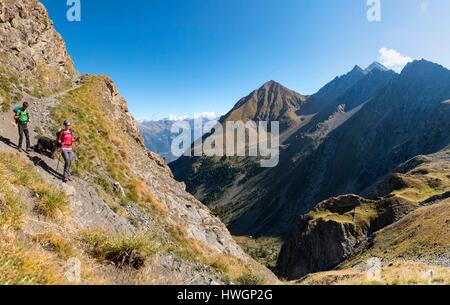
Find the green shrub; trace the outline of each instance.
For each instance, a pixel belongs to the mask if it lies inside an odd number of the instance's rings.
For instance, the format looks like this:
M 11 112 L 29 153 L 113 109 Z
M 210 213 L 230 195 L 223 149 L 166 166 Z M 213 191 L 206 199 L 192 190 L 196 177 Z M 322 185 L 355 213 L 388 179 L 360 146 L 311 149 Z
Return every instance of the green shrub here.
M 112 237 L 100 232 L 83 232 L 82 236 L 88 247 L 88 253 L 92 256 L 103 261 L 108 261 L 120 268 L 128 266 L 138 269 L 144 266 L 146 259 L 156 253 L 156 242 L 152 237 L 146 236 L 131 237 L 127 236 L 117 237 Z

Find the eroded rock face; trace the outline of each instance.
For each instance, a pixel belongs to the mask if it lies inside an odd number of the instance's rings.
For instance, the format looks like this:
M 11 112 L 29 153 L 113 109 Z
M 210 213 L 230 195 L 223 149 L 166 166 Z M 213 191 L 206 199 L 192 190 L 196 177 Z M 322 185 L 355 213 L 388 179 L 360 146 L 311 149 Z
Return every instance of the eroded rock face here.
M 403 199 L 394 197 L 383 199 L 378 201 L 368 200 L 355 195 L 346 195 L 327 200 L 321 203 L 311 212 L 300 217 L 296 231 L 282 248 L 277 265 L 277 272 L 280 277 L 288 279 L 299 279 L 310 273 L 329 270 L 337 266 L 353 253 L 360 244 L 365 241 L 369 235 L 393 223 L 415 209 L 416 205 Z
M 22 0 L 18 1 L 2 0 L 0 4 L 0 66 L 9 73 L 19 77 L 28 90 L 36 95 L 47 95 L 55 92 L 66 85 L 68 81 L 77 75 L 67 51 L 62 37 L 56 32 L 44 6 L 38 0 Z
M 97 94 L 101 94 L 103 103 L 107 105 L 117 129 L 125 131 L 125 135 L 123 139 L 126 144 L 130 169 L 134 176 L 143 178 L 147 183 L 151 192 L 164 207 L 168 214 L 167 220 L 173 225 L 178 225 L 185 229 L 190 237 L 210 247 L 214 252 L 228 254 L 241 259 L 248 259 L 242 250 L 234 241 L 223 223 L 211 214 L 210 210 L 191 195 L 185 191 L 185 185 L 174 180 L 171 170 L 160 156 L 146 150 L 136 122 L 128 110 L 126 102 L 111 79 L 101 76 L 103 84 Z

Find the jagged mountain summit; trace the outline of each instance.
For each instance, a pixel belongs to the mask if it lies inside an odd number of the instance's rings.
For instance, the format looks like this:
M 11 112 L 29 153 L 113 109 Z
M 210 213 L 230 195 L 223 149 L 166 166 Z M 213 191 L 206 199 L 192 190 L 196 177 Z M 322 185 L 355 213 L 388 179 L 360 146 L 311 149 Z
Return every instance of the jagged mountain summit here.
M 297 126 L 301 121 L 297 113 L 302 106 L 307 97 L 285 87 L 274 81 L 269 81 L 261 87 L 239 101 L 231 111 L 221 118 L 221 121 L 241 121 L 246 122 L 250 120 L 257 121 L 280 121 L 280 130 L 282 133 L 293 127 Z
M 184 185 L 175 181 L 165 161 L 158 155 L 146 150 L 138 126 L 129 111 L 125 100 L 112 80 L 106 76 L 79 75 L 74 68 L 61 37 L 55 30 L 43 5 L 37 0 L 1 1 L 0 6 L 0 101 L 2 109 L 0 116 L 0 259 L 14 264 L 0 264 L 0 282 L 12 284 L 191 284 L 238 283 L 250 275 L 266 283 L 276 282 L 275 276 L 244 253 L 235 242 L 222 222 L 197 200 L 185 191 Z M 17 132 L 12 121 L 11 108 L 20 102 L 22 97 L 29 101 L 33 119 L 30 128 L 33 144 L 38 136 L 44 135 L 53 138 L 56 130 L 65 119 L 71 120 L 75 132 L 83 140 L 75 147 L 74 178 L 69 184 L 62 184 L 59 173 L 61 166 L 55 158 L 33 152 L 29 154 L 16 152 Z M 66 264 L 75 261 L 81 263 L 80 278 L 67 276 Z
M 385 66 L 378 62 L 374 62 L 365 69 L 364 70 L 365 73 L 369 73 L 373 71 L 374 70 L 384 71 L 388 71 L 389 69 L 385 67 Z

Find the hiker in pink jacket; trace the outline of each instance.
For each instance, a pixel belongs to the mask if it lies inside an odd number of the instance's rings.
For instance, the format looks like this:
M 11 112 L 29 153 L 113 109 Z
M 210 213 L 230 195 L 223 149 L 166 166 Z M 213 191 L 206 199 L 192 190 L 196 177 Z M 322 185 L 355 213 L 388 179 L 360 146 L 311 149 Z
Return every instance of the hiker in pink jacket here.
M 73 143 L 79 141 L 79 138 L 74 136 L 72 132 L 70 122 L 66 120 L 64 123 L 64 129 L 59 132 L 58 139 L 58 143 L 60 146 L 62 155 L 65 163 L 64 167 L 63 182 L 65 183 L 71 179 L 71 168 L 73 157 L 73 146 L 72 148 Z

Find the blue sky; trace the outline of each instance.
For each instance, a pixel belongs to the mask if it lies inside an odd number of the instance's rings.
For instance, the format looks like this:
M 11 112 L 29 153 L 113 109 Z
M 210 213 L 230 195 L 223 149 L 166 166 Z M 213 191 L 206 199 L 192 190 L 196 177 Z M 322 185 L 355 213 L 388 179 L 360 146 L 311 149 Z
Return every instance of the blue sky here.
M 171 115 L 192 116 L 196 113 L 207 112 L 226 113 L 239 99 L 269 80 L 275 80 L 303 94 L 312 94 L 331 79 L 349 70 L 356 64 L 364 67 L 380 57 L 379 50 L 385 47 L 383 60 L 387 62 L 425 58 L 450 68 L 450 0 L 381 0 L 381 22 L 368 23 L 366 0 L 130 0 L 81 0 L 81 22 L 69 22 L 66 17 L 66 0 L 42 0 L 60 33 L 64 36 L 69 51 L 80 73 L 107 74 L 116 81 L 136 118 L 162 118 Z

